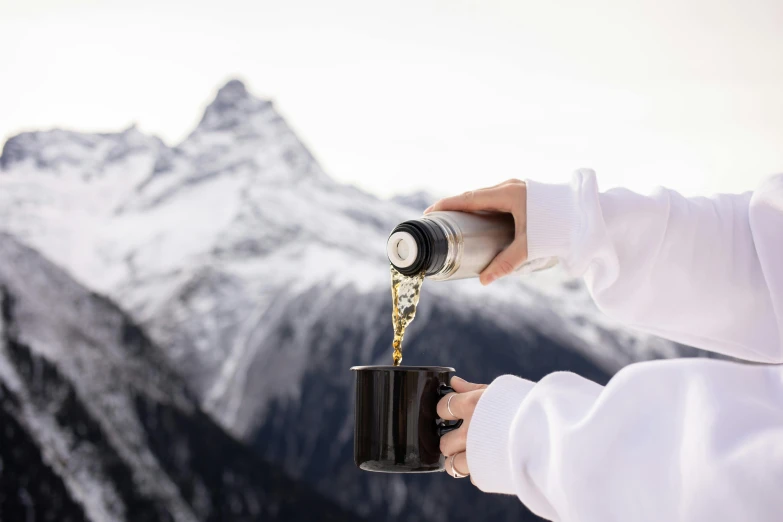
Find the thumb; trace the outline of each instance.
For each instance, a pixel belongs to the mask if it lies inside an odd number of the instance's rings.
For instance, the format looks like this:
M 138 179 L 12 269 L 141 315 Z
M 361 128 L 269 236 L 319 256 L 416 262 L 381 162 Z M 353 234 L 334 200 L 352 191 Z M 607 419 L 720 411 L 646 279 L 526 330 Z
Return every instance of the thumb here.
M 487 384 L 479 384 L 471 383 L 457 376 L 453 376 L 450 381 L 450 384 L 454 391 L 458 393 L 463 393 L 476 390 L 487 388 Z
M 526 237 L 522 236 L 517 238 L 514 242 L 496 256 L 488 266 L 484 269 L 480 275 L 480 281 L 483 285 L 487 285 L 499 278 L 509 275 L 525 261 L 527 257 L 527 244 Z

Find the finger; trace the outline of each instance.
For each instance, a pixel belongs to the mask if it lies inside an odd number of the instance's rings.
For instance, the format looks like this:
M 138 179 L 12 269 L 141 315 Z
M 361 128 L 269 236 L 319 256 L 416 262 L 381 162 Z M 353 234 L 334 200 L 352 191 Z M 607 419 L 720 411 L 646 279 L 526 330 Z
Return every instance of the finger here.
M 511 200 L 505 196 L 500 186 L 482 188 L 465 192 L 459 195 L 441 199 L 427 209 L 426 213 L 434 211 L 465 211 L 496 210 L 500 211 L 509 206 Z
M 526 261 L 527 257 L 527 243 L 526 236 L 522 235 L 516 239 L 504 250 L 498 254 L 480 275 L 480 281 L 482 285 L 487 285 L 500 278 L 510 274 Z
M 445 420 L 458 420 L 456 413 L 454 404 L 457 398 L 458 393 L 449 393 L 440 399 L 437 405 L 437 413 L 439 418 Z
M 448 394 L 441 399 L 437 405 L 437 413 L 440 418 L 446 420 L 463 419 L 467 419 L 471 417 L 480 396 L 483 390 L 475 390 L 464 393 Z M 450 396 L 453 396 L 450 403 L 448 401 Z M 448 407 L 450 404 L 451 414 Z
M 454 476 L 453 471 L 457 472 L 461 475 L 469 475 L 470 473 L 466 455 L 464 451 L 450 457 L 451 462 L 447 464 L 446 470 L 450 475 Z M 454 477 L 457 478 L 465 478 L 463 477 Z
M 469 382 L 457 376 L 453 376 L 450 381 L 450 385 L 456 392 L 460 393 L 464 393 L 470 391 L 487 388 L 487 384 L 478 384 Z
M 476 190 L 479 191 L 485 191 L 502 187 L 505 187 L 509 185 L 517 185 L 525 187 L 525 182 L 515 178 L 512 178 L 492 186 Z M 435 204 L 431 205 L 424 210 L 423 214 L 427 214 L 433 211 L 435 206 L 437 202 Z M 469 193 L 466 193 L 461 196 L 464 196 Z
M 440 449 L 441 453 L 447 456 L 466 451 L 466 441 L 467 429 L 463 426 L 440 437 Z
M 465 192 L 461 195 L 442 199 L 429 208 L 425 213 L 436 211 L 474 211 L 487 210 L 502 211 L 506 212 L 510 211 L 514 203 L 512 195 L 503 190 L 503 187 L 496 187 Z
M 514 178 L 507 180 L 491 186 L 480 190 L 486 190 L 486 189 L 502 187 L 504 186 L 516 184 L 524 184 L 524 182 L 518 179 Z
M 516 184 L 524 185 L 524 182 L 518 179 L 514 178 L 512 178 L 498 184 L 493 187 L 498 187 Z
M 455 196 L 450 198 L 442 198 L 431 205 L 424 210 L 423 214 L 427 214 L 433 211 L 438 204 L 447 199 L 454 199 L 462 197 L 466 197 L 469 193 L 471 196 L 473 192 L 485 191 L 491 189 L 497 188 L 502 186 L 514 180 L 508 180 L 504 182 L 496 185 L 475 190 L 466 192 L 459 196 Z

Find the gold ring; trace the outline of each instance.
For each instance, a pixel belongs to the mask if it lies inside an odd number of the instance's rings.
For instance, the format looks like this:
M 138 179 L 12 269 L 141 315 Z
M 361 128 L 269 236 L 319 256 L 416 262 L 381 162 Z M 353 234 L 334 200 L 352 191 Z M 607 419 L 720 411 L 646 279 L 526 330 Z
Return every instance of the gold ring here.
M 450 458 L 451 465 L 452 475 L 455 478 L 465 478 L 469 476 L 470 475 L 465 474 L 461 474 L 461 473 L 457 471 L 454 465 L 454 459 L 456 455 L 452 455 Z

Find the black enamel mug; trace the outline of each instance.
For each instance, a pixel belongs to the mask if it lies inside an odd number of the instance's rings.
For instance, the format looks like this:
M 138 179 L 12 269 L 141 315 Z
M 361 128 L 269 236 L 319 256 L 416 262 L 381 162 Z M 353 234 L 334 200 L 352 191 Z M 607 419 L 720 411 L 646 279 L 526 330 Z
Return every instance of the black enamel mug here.
M 444 471 L 445 467 L 445 458 L 439 450 L 440 436 L 459 427 L 463 421 L 449 422 L 438 419 L 437 404 L 441 397 L 453 391 L 448 385 L 455 369 L 446 367 L 382 366 L 359 366 L 351 368 L 356 377 L 355 404 L 354 459 L 359 468 L 369 471 L 401 473 L 418 473 Z

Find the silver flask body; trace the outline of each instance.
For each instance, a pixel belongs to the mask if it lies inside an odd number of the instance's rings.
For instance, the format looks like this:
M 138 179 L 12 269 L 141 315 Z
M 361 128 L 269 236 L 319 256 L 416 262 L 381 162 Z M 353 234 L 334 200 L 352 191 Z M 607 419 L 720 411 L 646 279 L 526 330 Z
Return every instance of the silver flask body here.
M 428 214 L 416 220 L 408 221 L 395 228 L 387 242 L 387 254 L 392 265 L 407 276 L 424 271 L 428 278 L 434 280 L 452 280 L 478 277 L 494 258 L 499 253 L 512 243 L 515 236 L 515 227 L 513 215 L 505 213 L 472 213 L 452 211 L 441 211 Z M 531 260 L 518 268 L 517 272 L 530 272 L 548 268 L 557 263 L 557 258 Z

